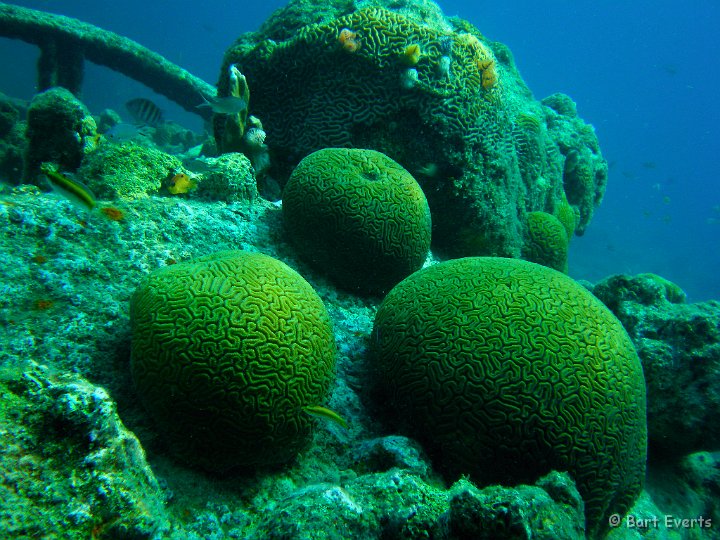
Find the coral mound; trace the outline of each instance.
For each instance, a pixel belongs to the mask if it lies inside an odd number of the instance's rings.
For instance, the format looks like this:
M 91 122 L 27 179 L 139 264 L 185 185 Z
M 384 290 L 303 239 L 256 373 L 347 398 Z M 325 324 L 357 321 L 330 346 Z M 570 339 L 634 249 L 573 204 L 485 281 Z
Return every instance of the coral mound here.
M 261 117 L 273 158 L 270 174 L 282 184 L 299 161 L 318 149 L 334 147 L 376 149 L 398 162 L 420 182 L 433 214 L 433 246 L 448 256 L 488 255 L 520 257 L 523 243 L 524 215 L 531 210 L 551 213 L 565 195 L 578 216 L 576 232 L 583 233 L 604 193 L 608 172 L 593 129 L 576 116 L 571 99 L 555 96 L 546 104 L 536 101 L 518 73 L 508 48 L 486 38 L 472 24 L 457 18 L 445 18 L 435 4 L 424 1 L 336 3 L 322 6 L 301 0 L 292 0 L 287 7 L 274 13 L 260 31 L 243 35 L 226 52 L 217 87 L 221 96 L 231 93 L 229 69 L 233 64 L 241 69 L 253 93 L 252 114 Z M 215 134 L 222 152 L 235 150 L 223 147 L 222 117 L 217 118 Z
M 179 456 L 208 470 L 223 471 L 234 467 L 282 463 L 293 458 L 308 441 L 312 419 L 302 408 L 323 403 L 334 373 L 335 345 L 329 317 L 319 297 L 302 277 L 283 263 L 265 255 L 238 251 L 226 251 L 160 269 L 150 274 L 132 296 L 131 315 L 133 333 L 131 369 L 138 393 L 166 436 L 170 447 Z
M 330 275 L 336 283 L 350 290 L 363 293 L 383 293 L 423 265 L 430 245 L 431 227 L 430 212 L 423 191 L 411 175 L 396 162 L 376 151 L 355 149 L 324 149 L 307 156 L 294 171 L 283 192 L 283 215 L 287 232 L 307 261 Z
M 531 212 L 527 214 L 526 225 L 526 241 L 522 253 L 524 259 L 567 273 L 568 241 L 567 230 L 561 221 L 553 215 L 543 212 Z
M 586 504 L 587 531 L 591 537 L 604 533 L 610 514 L 627 512 L 643 486 L 647 443 L 645 389 L 642 369 L 633 345 L 616 317 L 583 287 L 559 272 L 525 261 L 495 258 L 465 258 L 442 263 L 413 274 L 389 292 L 378 311 L 373 332 L 373 359 L 385 409 L 393 411 L 411 434 L 419 439 L 449 475 L 468 474 L 481 485 L 495 483 L 513 485 L 534 480 L 553 469 L 571 473 Z

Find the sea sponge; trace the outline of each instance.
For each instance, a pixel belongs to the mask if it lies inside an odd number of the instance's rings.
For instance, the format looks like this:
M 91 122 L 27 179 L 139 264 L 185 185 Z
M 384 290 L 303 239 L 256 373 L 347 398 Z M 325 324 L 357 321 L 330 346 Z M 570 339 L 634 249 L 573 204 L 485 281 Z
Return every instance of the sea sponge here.
M 291 460 L 307 443 L 313 421 L 304 409 L 322 404 L 332 380 L 336 351 L 330 319 L 320 298 L 303 278 L 285 264 L 266 255 L 239 251 L 225 251 L 166 267 L 151 273 L 138 287 L 131 300 L 132 346 L 131 371 L 139 395 L 166 437 L 169 447 L 182 459 L 212 471 L 224 471 L 234 467 L 276 464 Z
M 567 265 L 569 246 L 568 236 L 565 226 L 554 216 L 545 212 L 528 212 L 526 220 L 526 227 L 525 242 L 522 252 L 522 258 L 567 273 Z
M 315 152 L 304 158 L 292 173 L 283 193 L 283 216 L 289 237 L 307 262 L 330 275 L 340 286 L 359 293 L 383 293 L 423 265 L 429 249 L 431 230 L 430 210 L 422 190 L 412 176 L 396 162 L 379 152 L 371 150 L 331 148 Z
M 384 299 L 377 313 L 372 336 L 372 362 L 384 409 L 392 412 L 409 434 L 418 438 L 448 475 L 468 474 L 479 484 L 501 483 L 507 485 L 532 482 L 553 469 L 571 473 L 585 502 L 588 536 L 600 536 L 607 528 L 609 515 L 626 513 L 642 489 L 645 470 L 647 438 L 645 384 L 641 365 L 632 343 L 620 323 L 605 306 L 580 285 L 563 274 L 536 264 L 514 259 L 475 257 L 447 261 L 417 272 L 396 286 Z

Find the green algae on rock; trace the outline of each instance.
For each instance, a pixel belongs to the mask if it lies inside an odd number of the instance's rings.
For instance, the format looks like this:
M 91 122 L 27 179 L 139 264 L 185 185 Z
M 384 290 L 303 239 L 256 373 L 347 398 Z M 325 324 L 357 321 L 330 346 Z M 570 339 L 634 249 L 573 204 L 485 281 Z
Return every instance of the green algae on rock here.
M 94 386 L 77 374 L 57 374 L 47 367 L 29 362 L 13 368 L 5 364 L 0 369 L 0 430 L 4 436 L 0 451 L 0 521 L 5 538 L 26 538 L 47 537 L 50 532 L 56 537 L 77 540 L 99 537 L 116 538 L 153 538 L 169 531 L 169 517 L 165 508 L 166 497 L 146 460 L 144 451 L 137 438 L 123 424 L 118 415 L 115 402 L 103 388 Z
M 97 149 L 86 157 L 78 171 L 78 175 L 94 193 L 98 197 L 109 199 L 132 199 L 156 193 L 161 189 L 163 180 L 172 175 L 181 168 L 181 161 L 175 157 L 149 146 L 141 145 L 131 141 L 126 141 L 121 143 L 105 142 L 100 144 Z
M 693 451 L 712 449 L 720 447 L 720 384 L 717 374 L 720 370 L 720 303 L 716 301 L 684 304 L 685 294 L 677 285 L 662 277 L 648 273 L 635 276 L 617 275 L 607 277 L 589 289 L 618 317 L 633 341 L 643 365 L 647 387 L 648 425 L 648 443 L 653 455 L 676 456 Z
M 197 195 L 201 198 L 211 200 L 217 200 L 229 202 L 252 202 L 259 197 L 257 184 L 250 160 L 241 153 L 228 153 L 215 158 L 206 158 L 204 162 L 207 166 L 207 171 L 203 173 L 197 187 Z
M 373 331 L 372 358 L 381 395 L 387 408 L 411 434 L 419 438 L 449 475 L 468 474 L 482 486 L 492 483 L 513 484 L 529 481 L 553 469 L 567 471 L 574 477 L 585 504 L 588 534 L 592 537 L 603 535 L 611 513 L 624 514 L 633 504 L 643 487 L 647 444 L 645 389 L 642 368 L 633 345 L 616 317 L 591 294 L 567 276 L 542 266 L 520 260 L 493 258 L 464 258 L 441 263 L 413 274 L 389 292 L 379 307 Z
M 287 233 L 304 259 L 315 268 L 330 275 L 334 281 L 344 288 L 361 293 L 383 293 L 423 265 L 430 247 L 431 225 L 430 212 L 423 191 L 412 176 L 396 162 L 379 152 L 371 150 L 333 148 L 317 151 L 303 159 L 293 172 L 283 192 L 283 216 Z
M 236 251 L 225 251 L 167 267 L 150 274 L 137 289 L 131 300 L 131 321 L 133 332 L 131 369 L 138 393 L 166 437 L 173 452 L 187 461 L 213 471 L 223 471 L 237 467 L 280 464 L 293 459 L 308 443 L 313 420 L 302 408 L 323 403 L 334 375 L 336 349 L 330 320 L 323 303 L 309 284 L 298 274 L 283 263 L 266 255 Z

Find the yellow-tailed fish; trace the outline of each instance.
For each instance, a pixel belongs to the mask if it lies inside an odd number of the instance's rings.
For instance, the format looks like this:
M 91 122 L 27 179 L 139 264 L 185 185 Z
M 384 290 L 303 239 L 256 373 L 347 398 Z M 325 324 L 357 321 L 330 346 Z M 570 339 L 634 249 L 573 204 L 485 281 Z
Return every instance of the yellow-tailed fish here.
M 330 420 L 347 429 L 348 425 L 346 421 L 337 413 L 327 408 L 320 406 L 307 406 L 302 409 L 311 416 L 324 418 Z
M 76 179 L 72 178 L 68 175 L 60 173 L 49 164 L 43 163 L 40 168 L 41 172 L 50 182 L 54 190 L 59 192 L 71 201 L 88 209 L 92 210 L 96 205 L 95 197 L 89 189 Z

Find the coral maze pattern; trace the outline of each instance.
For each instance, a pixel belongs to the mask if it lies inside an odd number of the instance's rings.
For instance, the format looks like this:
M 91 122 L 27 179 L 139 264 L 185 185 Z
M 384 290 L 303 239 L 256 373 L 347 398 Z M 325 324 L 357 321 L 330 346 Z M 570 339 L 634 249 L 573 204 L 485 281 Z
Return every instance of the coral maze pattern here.
M 253 105 L 271 130 L 273 144 L 280 147 L 293 148 L 300 154 L 325 147 L 350 147 L 353 140 L 352 126 L 359 124 L 372 125 L 404 110 L 419 109 L 424 120 L 448 123 L 457 135 L 476 142 L 488 136 L 487 127 L 496 124 L 485 117 L 497 113 L 493 102 L 501 88 L 499 83 L 483 86 L 483 68 L 496 70 L 493 53 L 472 34 L 443 34 L 383 8 L 367 8 L 339 18 L 327 24 L 309 25 L 300 29 L 294 38 L 284 42 L 264 41 L 246 57 L 238 60 L 254 87 L 256 98 Z M 278 80 L 278 70 L 283 71 L 283 79 L 293 81 L 293 107 L 273 107 L 275 90 L 263 86 Z M 402 74 L 407 67 L 406 48 L 416 44 L 423 53 L 413 67 L 417 74 L 415 88 L 402 88 Z M 353 29 L 358 46 L 352 52 L 343 47 L 343 30 Z M 442 71 L 441 58 L 453 54 L 447 73 Z M 374 74 L 372 84 L 366 84 L 369 72 Z M 225 62 L 235 61 L 230 53 Z
M 553 215 L 543 212 L 530 212 L 527 216 L 527 227 L 525 243 L 522 254 L 524 259 L 549 267 L 562 272 L 566 272 L 568 253 L 568 238 L 565 226 Z
M 645 386 L 641 366 L 630 339 L 612 313 L 587 291 L 559 272 L 520 260 L 492 258 L 467 258 L 445 262 L 416 273 L 389 292 L 378 311 L 373 334 L 374 362 L 387 400 L 385 407 L 399 416 L 451 474 L 469 473 L 480 485 L 529 483 L 552 469 L 570 471 L 585 501 L 589 536 L 605 530 L 609 514 L 628 510 L 642 489 L 646 454 Z
M 164 268 L 149 275 L 133 295 L 131 309 L 133 331 L 132 370 L 139 394 L 168 437 L 169 444 L 176 453 L 208 469 L 223 470 L 238 465 L 272 464 L 288 460 L 307 442 L 311 421 L 301 408 L 322 403 L 332 378 L 335 358 L 335 346 L 329 317 L 319 297 L 305 280 L 283 263 L 265 255 L 231 251 L 212 255 Z
M 456 18 L 421 22 L 419 18 L 371 6 L 337 17 L 342 8 L 336 7 L 301 17 L 281 9 L 261 31 L 244 35 L 226 52 L 218 84 L 220 95 L 229 92 L 228 67 L 235 64 L 243 71 L 253 91 L 252 113 L 262 119 L 273 158 L 270 174 L 282 185 L 300 159 L 324 147 L 369 148 L 383 152 L 406 168 L 421 184 L 433 214 L 433 246 L 448 257 L 475 255 L 520 256 L 525 211 L 553 212 L 566 186 L 569 201 L 578 212 L 577 231 L 582 234 L 604 192 L 607 171 L 593 129 L 578 118 L 571 99 L 554 96 L 545 107 L 534 99 L 515 67 L 510 51 L 500 43 L 487 41 L 475 26 Z M 590 174 L 562 176 L 565 155 L 575 152 L 579 166 Z M 223 139 L 216 129 L 216 140 Z
M 430 245 L 431 225 L 430 211 L 422 190 L 410 174 L 397 163 L 381 153 L 371 150 L 337 148 L 320 150 L 304 158 L 294 171 L 286 186 L 283 198 L 283 215 L 288 233 L 307 261 L 323 271 L 330 273 L 337 282 L 349 289 L 374 292 L 387 291 L 402 279 L 420 268 L 425 260 Z

